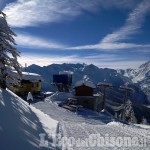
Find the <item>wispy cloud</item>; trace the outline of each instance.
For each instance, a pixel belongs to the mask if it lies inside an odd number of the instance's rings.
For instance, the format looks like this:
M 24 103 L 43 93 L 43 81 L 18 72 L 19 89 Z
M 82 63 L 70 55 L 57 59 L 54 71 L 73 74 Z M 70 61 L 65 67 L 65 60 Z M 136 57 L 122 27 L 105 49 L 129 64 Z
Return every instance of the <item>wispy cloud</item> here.
M 134 68 L 132 69 L 137 68 L 142 64 L 145 63 L 145 60 L 129 60 L 127 61 L 120 61 L 106 62 L 99 62 L 98 66 L 101 68 L 106 68 L 119 69 L 123 69 Z
M 29 48 L 36 49 L 44 48 L 45 49 L 49 49 L 70 50 L 79 50 L 84 49 L 82 50 L 89 49 L 93 49 L 110 50 L 126 49 L 133 48 L 150 48 L 150 44 L 146 45 L 139 44 L 125 43 L 103 43 L 92 45 L 79 46 L 75 47 L 70 47 L 67 45 L 62 44 L 55 41 L 51 39 L 44 39 L 40 37 L 35 36 L 27 34 L 28 33 L 17 33 L 17 36 L 15 37 L 16 43 L 19 47 Z
M 40 49 L 41 48 L 50 50 L 51 49 L 57 49 L 61 50 L 61 49 L 65 50 L 69 50 L 92 49 L 101 49 L 106 50 L 115 49 L 113 50 L 128 48 L 149 48 L 150 46 L 150 45 L 131 44 L 125 43 L 102 43 L 94 45 L 79 46 L 75 47 L 70 47 L 66 45 L 59 43 L 51 39 L 44 39 L 40 37 L 35 36 L 27 34 L 28 33 L 17 33 L 17 36 L 15 38 L 16 44 L 20 47 L 36 49 Z
M 56 64 L 60 64 L 65 62 L 68 63 L 77 63 L 79 59 L 79 57 L 75 55 L 67 56 L 61 56 L 61 57 L 58 55 L 44 55 L 40 54 L 40 55 L 33 53 L 23 53 L 21 57 L 18 58 L 19 63 L 23 65 L 26 63 L 28 64 L 26 65 L 36 64 L 40 66 L 44 66 L 49 65 L 54 63 Z M 81 60 L 80 61 L 81 63 Z
M 114 32 L 105 36 L 98 44 L 89 45 L 85 45 L 81 46 L 72 47 L 69 49 L 79 49 L 77 50 L 92 49 L 109 50 L 125 49 L 136 48 L 149 48 L 150 46 L 150 44 L 145 45 L 143 44 L 127 43 L 122 41 L 125 41 L 130 38 L 131 38 L 131 36 L 138 33 L 144 22 L 146 17 L 150 12 L 150 4 L 149 0 L 145 0 L 143 1 L 137 5 L 137 7 L 131 12 L 126 20 L 124 25 L 120 28 Z
M 130 68 L 132 65 L 132 68 L 136 68 L 146 61 L 140 60 L 127 60 L 123 58 L 119 57 L 117 56 L 119 55 L 111 54 L 93 55 L 86 56 L 82 56 L 82 57 L 77 55 L 63 56 L 60 57 L 59 55 L 37 55 L 30 53 L 25 53 L 17 60 L 24 66 L 26 62 L 28 66 L 32 64 L 35 64 L 41 66 L 46 66 L 52 64 L 61 64 L 65 62 L 66 63 L 80 63 L 93 64 L 101 68 L 106 68 L 123 69 Z
M 68 49 L 81 50 L 90 49 L 105 50 L 109 50 L 107 51 L 112 50 L 127 49 L 140 48 L 150 48 L 150 44 L 144 45 L 140 44 L 128 43 L 101 43 L 93 45 L 78 46 L 66 48 Z
M 16 42 L 16 43 L 19 47 L 23 47 L 36 49 L 40 48 L 51 49 L 61 49 L 65 48 L 65 45 L 61 44 L 49 39 L 50 40 L 43 39 L 38 37 L 34 37 L 36 36 L 20 33 L 19 32 L 15 38 Z
M 5 7 L 3 11 L 7 14 L 7 19 L 9 24 L 14 27 L 19 27 L 34 26 L 38 25 L 42 23 L 48 23 L 59 22 L 63 20 L 73 19 L 74 18 L 80 15 L 85 11 L 89 11 L 94 12 L 100 9 L 104 9 L 112 7 L 123 8 L 128 8 L 132 6 L 135 2 L 137 0 L 127 0 L 129 1 L 123 0 L 104 0 L 93 0 L 95 1 L 87 0 L 66 0 L 62 1 L 58 0 L 32 0 L 18 0 L 14 2 L 9 4 Z
M 128 39 L 129 37 L 130 36 L 138 32 L 140 28 L 141 28 L 147 14 L 150 13 L 150 2 L 149 0 L 145 0 L 141 2 L 133 11 L 133 12 L 130 13 L 129 16 L 126 21 L 125 25 L 113 33 L 112 34 L 108 34 L 101 42 L 102 43 L 109 43 L 116 42 Z
M 33 1 L 27 0 L 18 0 L 17 2 L 11 3 L 4 8 L 4 11 L 7 15 L 7 19 L 9 24 L 14 27 L 19 27 L 34 26 L 38 25 L 42 23 L 48 23 L 59 22 L 63 20 L 70 19 L 77 16 L 81 14 L 81 11 L 79 5 L 74 5 L 76 4 L 72 2 L 67 0 L 66 1 L 50 0 L 31 0 Z

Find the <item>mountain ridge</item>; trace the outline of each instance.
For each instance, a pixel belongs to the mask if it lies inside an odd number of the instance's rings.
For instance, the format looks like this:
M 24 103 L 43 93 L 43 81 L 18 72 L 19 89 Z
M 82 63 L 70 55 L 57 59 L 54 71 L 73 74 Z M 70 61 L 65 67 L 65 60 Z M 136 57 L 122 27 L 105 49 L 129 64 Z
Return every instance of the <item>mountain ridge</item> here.
M 92 64 L 89 65 L 85 64 L 78 64 L 80 63 L 74 64 L 70 64 L 64 63 L 62 64 L 53 64 L 46 66 L 44 66 L 42 67 L 35 64 L 32 65 L 27 67 L 25 71 L 37 73 L 41 75 L 43 79 L 43 84 L 42 86 L 44 91 L 52 91 L 55 89 L 54 88 L 51 84 L 53 81 L 53 74 L 59 74 L 59 71 L 69 71 L 73 72 L 73 85 L 78 81 L 83 79 L 85 75 L 93 82 L 96 84 L 99 82 L 105 82 L 113 84 L 114 86 L 119 88 L 121 84 L 122 85 L 127 85 L 135 89 L 136 93 L 133 95 L 135 95 L 133 99 L 136 99 L 137 102 L 142 103 L 140 102 L 144 103 L 148 100 L 147 99 L 145 94 L 150 94 L 143 91 L 141 90 L 143 90 L 140 85 L 132 81 L 135 76 L 134 73 L 138 71 L 133 69 L 123 70 L 118 70 L 106 68 L 100 68 Z M 150 84 L 148 81 L 148 85 Z M 118 89 L 117 92 L 119 92 Z M 150 60 L 148 63 L 149 64 Z M 143 68 L 142 66 L 141 69 Z
M 135 84 L 140 87 L 141 90 L 147 95 L 149 100 L 150 100 L 150 60 L 140 66 L 138 67 L 140 68 L 134 69 L 128 69 L 123 72 L 122 71 L 122 75 L 126 76 Z

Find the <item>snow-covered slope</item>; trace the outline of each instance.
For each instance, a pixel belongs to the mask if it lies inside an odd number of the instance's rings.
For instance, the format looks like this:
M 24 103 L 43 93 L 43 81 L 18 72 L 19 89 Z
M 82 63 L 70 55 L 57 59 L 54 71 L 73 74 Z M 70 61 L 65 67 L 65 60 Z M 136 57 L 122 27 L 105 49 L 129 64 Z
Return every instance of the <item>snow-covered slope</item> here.
M 121 122 L 115 119 L 109 114 L 105 112 L 98 113 L 86 109 L 77 112 L 75 111 L 72 112 L 58 106 L 56 101 L 62 101 L 66 96 L 66 98 L 71 95 L 63 95 L 67 93 L 56 93 L 52 96 L 48 97 L 43 101 L 35 103 L 30 106 L 24 101 L 8 90 L 4 90 L 0 89 L 0 150 L 45 150 L 47 149 L 54 150 L 58 148 L 61 149 L 68 149 L 70 148 L 76 150 L 80 149 L 83 150 L 92 149 L 96 150 L 103 149 L 101 150 L 112 149 L 134 149 L 138 150 L 142 149 L 147 150 L 150 145 L 150 130 L 142 127 L 137 127 L 133 125 L 129 125 Z M 63 144 L 64 148 L 60 148 L 62 147 L 61 139 L 57 139 L 57 142 L 61 145 L 48 145 L 48 147 L 38 147 L 41 142 L 38 134 L 45 133 L 45 139 L 48 143 L 50 139 L 49 137 L 53 134 L 59 133 L 60 136 L 66 140 L 75 140 L 75 144 L 66 143 L 67 141 Z M 127 146 L 125 142 L 118 143 L 117 141 L 123 140 L 125 138 L 129 138 L 133 141 Z M 109 138 L 115 138 L 115 143 Z M 101 140 L 104 137 L 104 146 Z M 87 140 L 89 140 L 88 145 L 85 145 Z M 94 133 L 94 137 L 91 140 L 91 137 Z M 93 142 L 98 139 L 97 143 Z M 99 136 L 96 138 L 95 140 L 95 136 Z M 82 140 L 81 144 L 79 140 Z
M 20 98 L 11 92 L 7 90 L 4 90 L 0 89 L 0 149 L 3 150 L 35 150 L 48 149 L 50 148 L 45 148 L 39 147 L 40 141 L 40 139 L 39 134 L 43 133 L 47 136 L 52 135 L 50 134 L 56 133 L 57 124 L 58 122 L 52 119 L 47 115 L 32 106 L 29 107 L 27 102 L 24 101 Z
M 130 78 L 131 78 L 134 83 L 137 83 L 144 80 L 149 78 L 150 80 L 150 61 L 146 62 L 146 63 L 141 65 L 139 68 L 135 69 L 128 69 L 126 70 L 124 75 L 129 77 Z
M 47 114 L 54 119 L 59 121 L 59 132 L 61 135 L 61 137 L 69 138 L 74 141 L 77 142 L 72 145 L 66 145 L 64 143 L 64 149 L 69 149 L 78 150 L 80 149 L 83 150 L 96 150 L 103 149 L 101 150 L 111 149 L 113 150 L 118 149 L 123 150 L 121 149 L 139 150 L 143 149 L 144 150 L 148 150 L 148 149 L 150 145 L 150 131 L 148 128 L 146 129 L 142 127 L 143 126 L 139 127 L 136 126 L 123 123 L 115 119 L 109 114 L 105 112 L 101 112 L 99 113 L 91 111 L 87 109 L 85 109 L 81 111 L 75 112 L 77 111 L 70 111 L 61 107 L 58 107 L 57 102 L 63 101 L 66 96 L 66 100 L 69 95 L 65 93 L 55 93 L 55 94 L 51 96 L 46 98 L 44 102 L 35 103 L 34 106 L 42 111 Z M 129 146 L 121 145 L 110 145 L 113 144 L 113 140 L 109 141 L 108 137 L 120 138 L 122 138 L 121 139 L 125 137 L 133 139 L 139 139 L 140 144 L 142 144 L 142 138 L 146 138 L 146 142 L 145 145 L 141 146 L 141 147 L 137 145 L 127 145 Z M 107 137 L 107 138 L 105 142 L 110 144 L 109 146 L 101 143 L 103 141 L 101 141 L 103 137 Z M 98 139 L 100 143 L 95 143 L 101 145 L 94 145 L 93 146 L 94 142 Z M 88 138 L 92 135 L 95 135 L 95 137 L 93 140 Z M 87 140 L 90 140 L 91 143 L 86 143 Z M 97 137 L 96 136 L 100 136 L 102 138 Z M 66 143 L 67 144 L 67 140 Z
M 147 95 L 148 95 L 150 101 L 150 61 L 149 61 L 147 62 L 146 63 L 141 65 L 139 68 L 135 69 L 128 69 L 123 72 L 124 76 L 126 76 L 131 79 L 133 83 L 137 84 L 145 93 Z

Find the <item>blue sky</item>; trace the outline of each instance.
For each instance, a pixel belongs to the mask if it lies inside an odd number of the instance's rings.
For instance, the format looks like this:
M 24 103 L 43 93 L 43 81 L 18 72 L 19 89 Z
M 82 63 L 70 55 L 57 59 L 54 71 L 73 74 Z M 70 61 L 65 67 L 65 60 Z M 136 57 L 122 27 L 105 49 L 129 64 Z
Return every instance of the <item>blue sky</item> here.
M 21 53 L 21 57 L 17 59 L 23 66 L 26 62 L 27 65 L 36 64 L 41 66 L 45 66 L 54 63 L 83 63 L 90 64 L 92 63 L 103 68 L 107 67 L 110 68 L 134 68 L 147 61 L 150 60 L 150 0 L 41 0 L 0 0 L 0 8 L 7 16 L 7 21 L 11 28 L 18 35 L 15 38 L 18 49 Z

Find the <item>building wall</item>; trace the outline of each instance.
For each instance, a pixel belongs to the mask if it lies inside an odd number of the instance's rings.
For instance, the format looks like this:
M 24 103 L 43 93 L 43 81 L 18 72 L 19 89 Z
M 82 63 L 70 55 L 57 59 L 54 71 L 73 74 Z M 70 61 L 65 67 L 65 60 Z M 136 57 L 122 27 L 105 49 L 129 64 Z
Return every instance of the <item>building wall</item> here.
M 85 86 L 86 85 L 81 85 L 83 86 L 76 87 L 75 90 L 75 95 L 78 96 L 93 96 L 93 88 Z
M 20 84 L 22 85 L 19 86 L 13 85 L 13 90 L 11 87 L 11 90 L 17 94 L 24 95 L 28 94 L 28 92 L 36 92 L 34 93 L 42 91 L 41 90 L 41 82 L 40 81 L 38 82 L 24 82 Z
M 84 96 L 77 96 L 76 99 L 78 100 L 78 104 L 79 104 L 85 107 L 86 108 L 96 111 L 98 111 L 98 112 L 102 110 L 103 108 L 103 96 L 101 95 L 97 95 L 99 96 L 86 96 L 88 97 Z
M 63 74 L 59 75 L 53 75 L 53 83 L 58 83 L 71 85 L 72 83 L 72 75 L 68 74 Z

